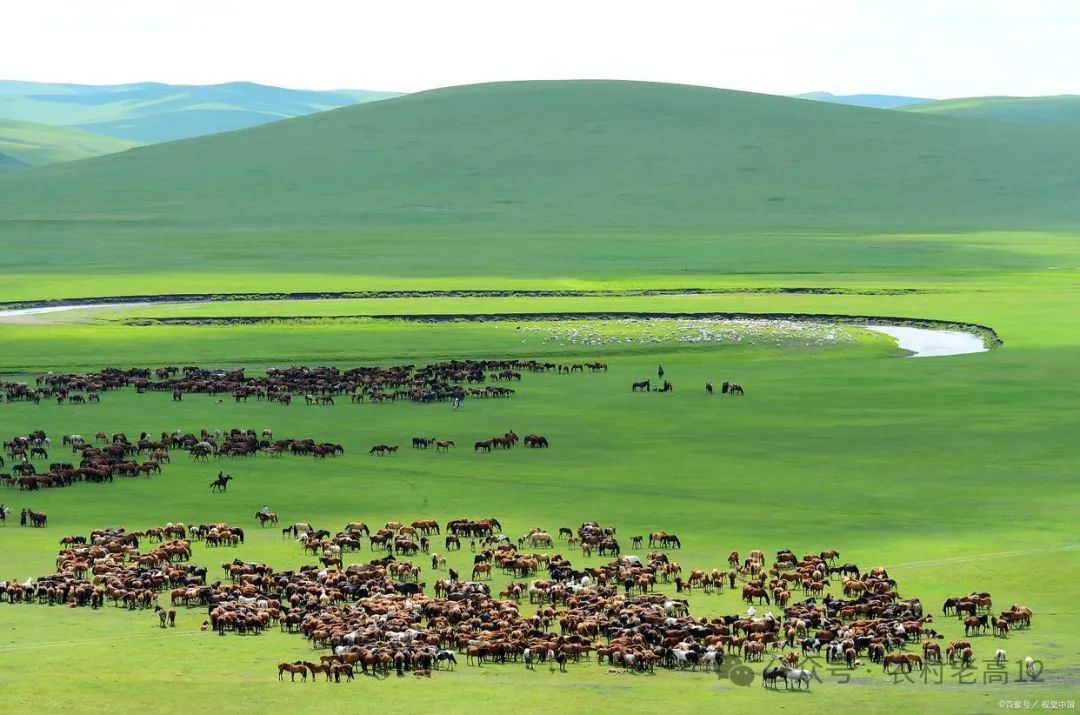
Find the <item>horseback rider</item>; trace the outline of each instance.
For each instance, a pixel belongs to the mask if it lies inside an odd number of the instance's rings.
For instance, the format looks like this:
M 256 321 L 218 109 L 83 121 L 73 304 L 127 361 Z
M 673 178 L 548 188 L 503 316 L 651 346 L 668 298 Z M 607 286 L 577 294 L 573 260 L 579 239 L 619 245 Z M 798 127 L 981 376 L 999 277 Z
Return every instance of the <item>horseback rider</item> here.
M 264 516 L 268 516 L 270 513 L 269 506 L 264 504 L 261 510 L 261 512 Z

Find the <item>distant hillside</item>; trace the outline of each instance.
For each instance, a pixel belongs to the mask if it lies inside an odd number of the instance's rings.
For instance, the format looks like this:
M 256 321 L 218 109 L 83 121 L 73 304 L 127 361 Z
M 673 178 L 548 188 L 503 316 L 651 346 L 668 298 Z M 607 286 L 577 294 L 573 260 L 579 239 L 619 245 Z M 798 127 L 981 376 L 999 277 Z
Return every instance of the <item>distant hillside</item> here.
M 121 151 L 139 145 L 132 141 L 94 134 L 77 129 L 0 119 L 0 151 L 23 162 L 27 165 L 36 166 L 52 163 L 86 158 Z
M 1080 95 L 1061 95 L 1038 97 L 980 97 L 944 100 L 913 106 L 903 107 L 904 111 L 968 118 L 1037 124 L 1080 126 Z
M 5 181 L 0 196 L 4 216 L 25 212 L 121 214 L 130 220 L 217 224 L 244 227 L 319 224 L 346 225 L 485 221 L 551 224 L 731 225 L 766 221 L 779 225 L 929 225 L 1042 224 L 1080 215 L 1075 198 L 1080 179 L 1074 168 L 1080 155 L 1080 131 L 967 121 L 902 112 L 889 112 L 708 88 L 629 82 L 578 81 L 486 84 L 437 90 L 333 111 L 232 133 L 143 148 L 74 164 L 47 167 Z
M 0 81 L 0 117 L 24 121 L 80 128 L 92 132 L 142 143 L 154 143 L 240 129 L 344 106 L 396 96 L 396 93 L 355 90 L 325 91 L 294 90 L 241 82 L 217 85 L 197 86 L 145 83 L 105 86 Z
M 27 168 L 27 164 L 7 154 L 0 153 L 0 174 L 2 174 Z
M 828 92 L 813 92 L 795 95 L 796 98 L 871 108 L 892 109 L 935 101 L 930 99 L 904 96 L 871 94 L 841 95 L 835 95 Z
M 949 260 L 957 268 L 996 259 L 980 246 L 951 247 L 948 234 L 985 231 L 1077 229 L 1080 225 L 1080 129 L 967 120 L 705 88 L 632 82 L 568 81 L 474 85 L 413 94 L 228 133 L 137 148 L 111 155 L 0 176 L 0 235 L 19 235 L 21 265 L 39 265 L 42 248 L 74 270 L 138 274 L 166 270 L 193 275 L 251 274 L 261 291 L 273 288 L 272 274 L 403 277 L 442 275 L 565 276 L 669 272 L 779 270 L 801 272 L 832 264 L 839 253 L 862 266 L 892 266 L 901 259 L 914 271 Z M 900 259 L 874 237 L 936 233 L 941 240 L 914 244 Z

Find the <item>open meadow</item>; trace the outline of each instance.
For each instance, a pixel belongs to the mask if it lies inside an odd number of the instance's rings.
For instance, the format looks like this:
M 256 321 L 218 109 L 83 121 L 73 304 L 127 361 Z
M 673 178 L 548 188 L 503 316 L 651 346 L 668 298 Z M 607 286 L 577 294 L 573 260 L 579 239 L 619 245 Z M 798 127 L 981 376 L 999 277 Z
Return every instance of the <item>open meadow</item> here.
M 964 129 L 966 120 L 855 109 L 663 85 L 656 103 L 681 102 L 686 140 L 664 156 L 603 166 L 583 183 L 630 173 L 629 189 L 569 202 L 565 216 L 553 208 L 577 190 L 556 160 L 529 175 L 529 159 L 552 149 L 539 138 L 525 159 L 504 148 L 515 127 L 493 138 L 493 157 L 439 159 L 462 170 L 426 185 L 451 217 L 418 216 L 424 161 L 408 152 L 410 132 L 428 136 L 410 101 L 444 117 L 452 137 L 483 144 L 469 118 L 497 106 L 497 86 L 392 100 L 227 135 L 158 146 L 0 179 L 0 231 L 13 238 L 0 296 L 12 306 L 28 301 L 206 293 L 262 295 L 260 300 L 135 304 L 0 318 L 0 381 L 39 389 L 60 375 L 113 368 L 207 367 L 261 377 L 286 366 L 384 367 L 461 360 L 514 360 L 521 380 L 481 383 L 515 390 L 510 397 L 355 402 L 339 391 L 332 404 L 308 404 L 301 389 L 289 403 L 188 390 L 103 390 L 99 402 L 11 399 L 0 403 L 0 434 L 6 442 L 42 429 L 52 442 L 34 468 L 79 460 L 63 435 L 193 433 L 234 428 L 342 446 L 343 454 L 195 458 L 176 446 L 158 474 L 32 490 L 1 486 L 0 501 L 13 511 L 0 531 L 0 581 L 19 583 L 55 572 L 61 538 L 104 528 L 223 523 L 244 528 L 242 545 L 192 543 L 190 563 L 207 568 L 206 582 L 229 581 L 223 562 L 269 563 L 277 574 L 320 562 L 281 528 L 300 521 L 334 535 L 348 523 L 438 521 L 428 553 L 396 556 L 419 565 L 426 599 L 452 568 L 470 582 L 476 558 L 465 536 L 460 551 L 445 550 L 446 522 L 495 518 L 512 543 L 534 527 L 552 533 L 554 543 L 520 551 L 564 557 L 594 582 L 615 557 L 572 544 L 558 531 L 592 522 L 614 529 L 622 556 L 661 553 L 683 571 L 732 571 L 737 586 L 677 592 L 676 580 L 659 578 L 649 592 L 685 600 L 694 619 L 747 615 L 742 589 L 757 576 L 744 559 L 758 548 L 771 568 L 784 548 L 800 556 L 834 550 L 864 573 L 884 567 L 900 600 L 920 599 L 929 634 L 903 649 L 921 655 L 924 643 L 969 639 L 973 662 L 892 675 L 860 648 L 855 666 L 826 662 L 825 648 L 800 660 L 814 674 L 809 690 L 763 687 L 762 671 L 824 626 L 750 661 L 732 651 L 719 669 L 661 657 L 652 671 L 596 658 L 613 633 L 591 633 L 581 662 L 467 662 L 467 645 L 428 679 L 390 670 L 340 683 L 278 682 L 278 664 L 318 660 L 333 649 L 275 624 L 261 632 L 205 629 L 207 603 L 173 604 L 165 587 L 159 603 L 177 611 L 175 627 L 161 629 L 153 609 L 0 601 L 0 692 L 11 710 L 200 712 L 225 705 L 247 712 L 312 712 L 363 704 L 384 711 L 468 712 L 483 702 L 520 711 L 626 712 L 797 709 L 801 712 L 1000 712 L 1000 701 L 1076 700 L 1080 658 L 1076 579 L 1080 566 L 1076 356 L 1080 346 L 1080 251 L 1062 163 L 1048 169 L 1044 196 L 1029 181 L 1055 142 L 1026 127 Z M 757 154 L 781 128 L 787 110 L 811 136 L 837 121 L 872 145 L 880 132 L 976 155 L 995 137 L 1032 150 L 948 174 L 967 193 L 937 214 L 910 204 L 946 189 L 920 183 L 939 172 L 918 162 L 903 178 L 876 167 L 830 193 L 815 180 L 858 156 L 829 157 L 827 148 Z M 377 191 L 356 203 L 306 187 L 292 199 L 264 144 L 330 153 L 322 138 L 337 126 L 392 127 L 404 165 L 390 168 L 391 151 L 354 137 L 350 156 L 369 159 L 411 208 L 379 215 Z M 886 337 L 840 321 L 700 320 L 701 313 L 761 316 L 865 316 L 952 321 L 991 327 L 1004 344 L 979 354 L 912 359 Z M 594 111 L 615 157 L 655 128 L 648 85 L 617 84 L 583 98 L 579 88 L 542 87 L 558 119 Z M 734 181 L 704 160 L 686 177 L 678 171 L 715 113 L 733 112 L 742 101 L 764 118 L 752 143 L 735 127 L 719 141 L 751 170 L 730 202 L 746 209 L 731 218 L 711 209 L 704 181 Z M 1033 611 L 1030 626 L 966 636 L 963 619 L 941 613 L 946 598 L 991 593 L 991 617 L 1022 603 Z M 222 201 L 151 166 L 176 161 L 183 172 L 201 172 L 204 160 L 240 167 L 254 155 L 256 169 L 221 174 Z M 855 598 L 859 588 L 834 573 L 818 593 L 792 586 L 789 603 Z M 497 567 L 476 577 L 493 595 L 551 577 L 545 567 L 516 577 Z M 691 195 L 635 206 L 633 192 L 649 193 L 650 165 Z M 510 432 L 545 436 L 550 447 L 474 450 L 474 443 Z M 803 156 L 786 201 L 768 201 L 787 153 Z M 580 123 L 544 125 L 530 113 L 530 130 L 587 143 Z M 524 595 L 521 619 L 553 607 L 552 639 L 570 603 L 534 603 Z M 606 370 L 532 372 L 519 366 L 533 359 L 562 366 L 601 362 Z M 365 535 L 360 550 L 343 552 L 343 568 L 385 557 Z M 277 300 L 284 292 L 354 292 L 337 300 Z M 672 392 L 631 391 L 632 383 L 656 378 L 661 364 Z M 23 508 L 47 512 L 46 528 L 19 527 Z M 680 548 L 649 547 L 648 536 L 662 530 L 679 536 Z M 666 629 L 696 628 L 660 600 Z M 414 436 L 455 442 L 448 452 L 411 447 Z M 280 522 L 261 529 L 254 514 L 266 504 Z M 862 210 L 843 210 L 861 183 L 868 198 Z M 1007 650 L 1006 683 L 992 662 L 998 648 Z M 719 394 L 724 380 L 742 384 L 745 396 Z M 233 477 L 224 493 L 209 488 L 220 471 Z M 514 101 L 533 101 L 527 87 L 508 86 Z M 757 619 L 784 606 L 754 602 Z M 493 629 L 478 618 L 458 634 Z M 814 187 L 798 210 L 795 186 Z M 1024 673 L 1025 657 L 1037 660 L 1037 679 Z M 892 169 L 911 158 L 889 148 Z M 379 444 L 400 447 L 381 457 L 368 452 Z M 495 180 L 506 173 L 521 180 L 508 189 Z M 613 118 L 642 104 L 626 124 Z M 868 613 L 851 611 L 844 628 Z M 1053 128 L 1071 141 L 1077 129 Z

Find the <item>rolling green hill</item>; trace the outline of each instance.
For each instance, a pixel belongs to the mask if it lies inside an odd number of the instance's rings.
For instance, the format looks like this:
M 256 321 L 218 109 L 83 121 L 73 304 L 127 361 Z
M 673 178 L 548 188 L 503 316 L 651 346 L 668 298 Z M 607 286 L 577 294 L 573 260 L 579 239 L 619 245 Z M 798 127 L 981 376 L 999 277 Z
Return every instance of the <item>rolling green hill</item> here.
M 1047 125 L 1057 125 L 1080 126 L 1080 96 L 1074 95 L 1035 97 L 979 97 L 943 100 L 914 105 L 899 107 L 902 111 L 945 116 Z
M 242 82 L 204 86 L 175 85 L 148 83 L 102 86 L 0 81 L 0 117 L 47 124 L 77 127 L 96 133 L 143 143 L 154 143 L 250 127 L 285 118 L 305 115 L 343 106 L 395 96 L 397 93 L 347 90 L 325 92 L 287 89 Z
M 468 224 L 492 222 L 522 226 L 573 225 L 887 227 L 897 230 L 949 226 L 1041 227 L 1080 222 L 1080 207 L 1070 200 L 1080 183 L 1073 167 L 1080 156 L 1080 131 L 977 123 L 695 87 L 618 82 L 543 82 L 478 85 L 434 91 L 325 113 L 240 132 L 145 148 L 74 165 L 49 167 L 5 182 L 1 201 L 8 218 L 49 213 L 71 220 L 92 209 L 96 222 L 123 215 L 126 222 L 228 228 Z
M 0 151 L 31 166 L 75 160 L 117 152 L 137 146 L 137 142 L 95 134 L 77 129 L 0 119 Z
M 622 82 L 579 81 L 490 84 L 431 91 L 230 133 L 140 148 L 109 156 L 35 169 L 0 179 L 0 229 L 18 246 L 47 246 L 72 265 L 42 264 L 36 253 L 11 259 L 28 270 L 90 274 L 174 272 L 185 275 L 181 290 L 326 289 L 330 275 L 355 288 L 347 276 L 409 277 L 484 275 L 490 277 L 667 275 L 678 276 L 769 270 L 787 272 L 947 267 L 1026 265 L 1035 259 L 980 242 L 888 240 L 892 236 L 1080 227 L 1079 129 L 962 120 L 696 87 Z M 125 293 L 158 290 L 160 282 L 139 286 L 125 281 Z

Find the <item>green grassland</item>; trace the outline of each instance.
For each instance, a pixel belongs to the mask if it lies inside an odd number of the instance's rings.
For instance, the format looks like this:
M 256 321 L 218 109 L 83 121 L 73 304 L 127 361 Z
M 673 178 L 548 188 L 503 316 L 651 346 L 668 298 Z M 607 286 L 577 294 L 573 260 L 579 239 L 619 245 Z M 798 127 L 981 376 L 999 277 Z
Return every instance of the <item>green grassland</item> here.
M 1002 645 L 1015 654 L 1037 653 L 1048 664 L 1042 685 L 894 685 L 875 669 L 846 685 L 824 676 L 805 707 L 815 711 L 847 706 L 885 713 L 926 708 L 959 713 L 1003 697 L 1062 697 L 1070 691 L 1077 637 L 1069 575 L 1078 564 L 1072 521 L 1071 426 L 1056 413 L 1080 396 L 1071 383 L 1051 392 L 1039 388 L 1049 376 L 1023 369 L 1038 354 L 1044 369 L 1054 369 L 1053 351 L 1017 348 L 955 358 L 906 361 L 876 337 L 841 348 L 786 351 L 756 346 L 666 351 L 659 356 L 678 390 L 672 395 L 631 395 L 627 383 L 655 371 L 656 357 L 605 347 L 563 347 L 570 355 L 602 357 L 612 365 L 607 375 L 525 376 L 514 399 L 467 402 L 459 412 L 444 406 L 338 404 L 330 408 L 224 403 L 199 395 L 173 405 L 167 395 L 108 394 L 100 406 L 5 405 L 0 413 L 3 434 L 43 427 L 51 433 L 244 426 L 344 443 L 347 456 L 318 463 L 289 458 L 196 466 L 180 455 L 160 478 L 0 497 L 50 511 L 48 531 L 4 529 L 4 578 L 47 572 L 58 535 L 110 524 L 147 525 L 173 520 L 219 519 L 248 525 L 251 513 L 266 501 L 287 520 L 310 520 L 335 528 L 350 519 L 383 520 L 494 513 L 513 535 L 535 525 L 555 528 L 589 519 L 615 524 L 626 535 L 664 528 L 680 532 L 686 547 L 675 557 L 686 566 L 719 566 L 730 548 L 836 549 L 860 563 L 888 565 L 905 595 L 922 596 L 932 611 L 947 594 L 989 588 L 1001 603 L 1023 601 L 1038 611 L 1034 628 L 1000 643 L 986 636 L 975 644 L 981 657 Z M 296 636 L 212 637 L 198 632 L 199 611 L 182 612 L 180 628 L 162 635 L 147 614 L 1 606 L 5 618 L 5 690 L 14 705 L 41 701 L 35 673 L 70 660 L 141 664 L 130 677 L 103 677 L 93 668 L 70 675 L 47 696 L 50 706 L 96 708 L 117 697 L 134 708 L 178 709 L 224 697 L 245 707 L 304 709 L 312 704 L 307 687 L 278 686 L 272 669 L 278 660 L 307 657 L 309 648 Z M 369 682 L 332 687 L 319 684 L 319 703 L 346 703 L 358 696 L 395 711 L 423 701 L 456 713 L 510 688 L 527 699 L 527 712 L 556 706 L 568 697 L 596 711 L 647 710 L 669 697 L 668 706 L 687 713 L 715 701 L 742 708 L 774 706 L 784 696 L 736 686 L 713 675 L 665 673 L 619 680 L 594 664 L 575 667 L 566 677 L 516 666 L 465 667 L 426 684 Z M 443 325 L 395 326 L 352 326 L 354 353 L 406 354 L 419 361 L 461 351 L 527 355 L 514 337 L 494 337 L 507 326 Z M 408 450 L 386 459 L 366 456 L 366 447 L 377 442 L 405 443 L 414 433 L 453 438 L 459 442 L 511 428 L 547 434 L 552 449 L 477 456 L 466 448 L 444 455 Z M 290 567 L 305 561 L 297 548 L 268 528 L 234 553 L 197 548 L 195 561 L 212 564 L 238 556 Z M 114 354 L 135 361 L 172 344 L 175 356 L 194 357 L 182 347 L 207 328 L 117 328 L 134 333 Z M 244 344 L 265 342 L 276 353 L 275 330 L 256 325 L 215 334 L 238 359 Z M 728 376 L 749 386 L 746 400 L 707 398 L 699 385 Z M 736 595 L 693 595 L 694 611 L 712 615 L 742 610 Z M 311 359 L 341 360 L 333 330 L 306 333 Z M 209 495 L 205 482 L 221 466 L 238 478 L 227 496 Z M 48 330 L 73 365 L 85 354 L 50 326 L 17 326 L 18 331 Z M 144 330 L 161 334 L 145 353 L 128 352 Z M 161 700 L 178 682 L 188 687 L 184 701 Z M 470 556 L 467 551 L 450 561 L 461 570 Z M 943 631 L 955 636 L 956 622 L 943 621 Z
M 621 82 L 554 82 L 483 85 L 434 91 L 317 114 L 247 130 L 161 145 L 0 178 L 0 228 L 17 272 L 0 277 L 0 299 L 202 291 L 345 290 L 431 286 L 440 288 L 611 282 L 670 287 L 710 285 L 744 274 L 890 273 L 931 275 L 1076 267 L 1076 158 L 1080 129 L 969 121 L 701 88 Z
M 90 296 L 313 291 L 502 291 L 501 295 L 404 296 L 324 301 L 223 301 L 81 310 L 0 322 L 3 379 L 28 379 L 43 371 L 142 365 L 422 364 L 435 359 L 514 356 L 610 363 L 607 374 L 525 375 L 514 398 L 439 405 L 282 406 L 192 395 L 174 404 L 166 394 L 107 393 L 99 406 L 0 404 L 0 434 L 162 430 L 242 426 L 343 443 L 346 456 L 318 462 L 286 458 L 198 466 L 179 453 L 162 476 L 34 493 L 0 490 L 6 505 L 48 510 L 49 529 L 0 528 L 0 580 L 50 572 L 60 536 L 118 523 L 136 529 L 172 520 L 226 520 L 250 526 L 248 543 L 232 552 L 196 546 L 194 561 L 211 565 L 236 557 L 292 568 L 306 559 L 275 530 L 259 531 L 250 515 L 266 502 L 287 521 L 304 520 L 335 530 L 347 521 L 498 516 L 510 534 L 595 520 L 616 525 L 622 538 L 662 528 L 680 533 L 683 567 L 720 567 L 731 549 L 837 550 L 862 566 L 886 565 L 904 597 L 919 596 L 936 616 L 945 596 L 986 589 L 1001 608 L 1020 601 L 1036 611 L 1032 629 L 974 643 L 979 662 L 999 648 L 1046 663 L 1041 682 L 983 685 L 981 663 L 974 684 L 894 684 L 875 667 L 844 685 L 823 669 L 810 694 L 775 693 L 697 672 L 615 676 L 594 664 L 573 665 L 566 675 L 517 665 L 460 667 L 426 682 L 394 678 L 340 685 L 276 683 L 276 662 L 309 657 L 311 646 L 297 636 L 218 637 L 198 632 L 202 613 L 182 611 L 177 629 L 161 633 L 151 614 L 0 604 L 0 684 L 10 709 L 189 711 L 228 705 L 245 710 L 308 712 L 363 704 L 386 711 L 465 712 L 491 702 L 523 711 L 696 712 L 715 707 L 772 712 L 999 712 L 998 700 L 1076 700 L 1080 644 L 1076 605 L 1077 539 L 1076 355 L 1080 347 L 1080 218 L 1075 203 L 1077 130 L 888 112 L 690 87 L 578 82 L 489 85 L 426 93 L 236 132 L 0 177 L 0 228 L 8 269 L 0 274 L 0 301 Z M 1005 346 L 979 355 L 907 360 L 887 338 L 844 327 L 845 340 L 811 345 L 765 328 L 739 343 L 688 343 L 669 322 L 599 324 L 596 318 L 419 323 L 368 316 L 582 312 L 799 313 L 941 319 L 989 325 Z M 407 449 L 409 437 L 423 434 L 467 443 L 509 429 L 546 434 L 552 449 L 475 455 L 465 447 L 444 455 Z M 148 318 L 281 317 L 253 325 L 142 325 Z M 653 376 L 660 361 L 676 388 L 673 394 L 630 394 L 629 382 Z M 741 612 L 737 595 L 692 595 L 694 614 Z M 728 378 L 745 385 L 746 398 L 706 397 L 702 384 Z M 227 495 L 210 495 L 207 484 L 220 467 L 237 477 Z M 402 444 L 392 458 L 368 457 L 370 444 Z M 963 634 L 954 619 L 938 619 L 947 638 Z M 775 292 L 795 288 L 830 288 L 829 294 Z M 634 294 L 642 289 L 684 290 L 667 296 Z M 622 342 L 577 338 L 618 335 Z

